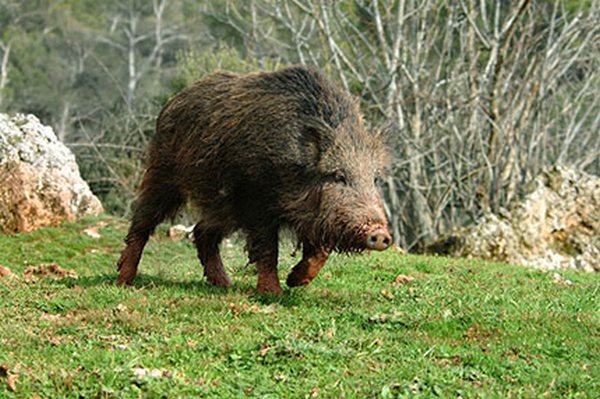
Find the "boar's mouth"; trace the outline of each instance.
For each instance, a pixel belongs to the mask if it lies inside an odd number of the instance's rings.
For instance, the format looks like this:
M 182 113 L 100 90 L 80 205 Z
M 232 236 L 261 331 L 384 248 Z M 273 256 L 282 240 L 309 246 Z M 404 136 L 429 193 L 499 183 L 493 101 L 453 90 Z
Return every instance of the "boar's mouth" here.
M 393 243 L 386 222 L 378 215 L 371 217 L 364 215 L 358 217 L 330 210 L 325 212 L 320 208 L 321 192 L 320 187 L 308 191 L 292 202 L 288 210 L 289 214 L 288 225 L 295 234 L 299 242 L 305 243 L 318 248 L 322 248 L 340 253 L 356 253 L 368 250 L 385 250 Z

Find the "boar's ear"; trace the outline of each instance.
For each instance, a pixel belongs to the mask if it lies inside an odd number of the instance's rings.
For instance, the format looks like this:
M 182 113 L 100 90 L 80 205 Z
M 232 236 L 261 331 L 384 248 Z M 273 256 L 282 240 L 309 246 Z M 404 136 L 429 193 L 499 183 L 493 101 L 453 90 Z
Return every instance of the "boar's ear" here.
M 400 136 L 396 125 L 388 123 L 375 128 L 370 129 L 370 138 L 373 151 L 373 157 L 381 169 L 386 169 L 395 158 L 395 154 L 399 153 L 398 149 L 402 147 L 399 138 Z
M 305 128 L 304 130 L 307 141 L 313 145 L 315 145 L 318 151 L 322 153 L 332 144 L 333 134 L 333 129 L 322 120 L 322 119 L 314 117 L 308 117 L 304 122 Z

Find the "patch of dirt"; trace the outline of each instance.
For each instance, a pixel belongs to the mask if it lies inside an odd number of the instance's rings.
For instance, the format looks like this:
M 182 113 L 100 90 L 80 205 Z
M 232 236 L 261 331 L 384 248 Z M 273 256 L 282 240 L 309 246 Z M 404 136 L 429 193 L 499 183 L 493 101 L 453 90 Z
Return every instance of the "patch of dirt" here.
M 61 315 L 59 314 L 52 314 L 44 312 L 40 317 L 40 320 L 48 322 L 54 324 L 61 323 Z
M 50 264 L 42 264 L 38 266 L 31 266 L 27 267 L 23 273 L 24 277 L 26 281 L 31 281 L 43 278 L 57 280 L 61 280 L 67 278 L 72 278 L 77 279 L 78 277 L 77 273 L 73 270 L 69 269 L 65 269 L 61 267 L 55 263 Z
M 457 354 L 450 357 L 434 357 L 434 362 L 444 367 L 456 366 L 460 366 L 462 363 L 462 359 L 460 355 Z
M 479 324 L 476 323 L 467 329 L 463 336 L 467 340 L 473 340 L 478 341 L 485 340 L 493 336 L 493 331 L 490 331 L 484 328 Z

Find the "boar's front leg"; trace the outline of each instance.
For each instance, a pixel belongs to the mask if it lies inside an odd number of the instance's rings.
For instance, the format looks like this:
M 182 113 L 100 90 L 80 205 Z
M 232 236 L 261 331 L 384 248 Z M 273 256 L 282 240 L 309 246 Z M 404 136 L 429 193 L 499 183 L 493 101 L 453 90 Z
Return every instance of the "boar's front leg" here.
M 198 257 L 204 268 L 204 274 L 209 282 L 213 285 L 221 287 L 229 287 L 232 283 L 230 278 L 226 272 L 221 259 L 219 251 L 219 245 L 223 237 L 222 233 L 218 230 L 204 227 L 200 222 L 194 228 L 193 232 L 194 236 L 194 240 L 197 250 Z
M 330 251 L 324 248 L 317 248 L 310 244 L 304 243 L 303 246 L 303 256 L 301 261 L 294 267 L 289 275 L 288 275 L 286 283 L 290 287 L 305 285 L 309 284 L 318 274 L 328 259 Z
M 271 293 L 279 295 L 283 292 L 279 281 L 277 268 L 278 256 L 278 228 L 272 228 L 267 230 L 253 231 L 248 234 L 248 250 L 250 263 L 256 263 L 258 275 L 257 291 L 262 294 L 267 293 Z

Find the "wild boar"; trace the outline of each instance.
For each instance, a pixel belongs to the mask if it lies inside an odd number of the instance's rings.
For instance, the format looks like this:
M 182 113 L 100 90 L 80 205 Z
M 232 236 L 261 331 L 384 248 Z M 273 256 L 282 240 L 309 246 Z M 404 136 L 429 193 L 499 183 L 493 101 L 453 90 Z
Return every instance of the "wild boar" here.
M 292 231 L 303 249 L 303 255 L 286 280 L 289 286 L 306 285 L 318 274 L 332 251 L 345 252 L 388 249 L 392 242 L 376 180 L 386 165 L 387 155 L 381 135 L 367 130 L 355 99 L 329 81 L 319 71 L 303 66 L 294 66 L 274 72 L 259 72 L 242 75 L 225 72 L 216 72 L 202 79 L 173 97 L 162 110 L 157 120 L 155 135 L 149 149 L 149 157 L 124 249 L 118 264 L 118 284 L 132 284 L 144 246 L 157 225 L 167 218 L 173 217 L 187 200 L 198 210 L 198 220 L 193 232 L 198 255 L 208 282 L 225 287 L 232 285 L 220 258 L 219 245 L 223 238 L 240 229 L 245 234 L 249 259 L 258 269 L 258 293 L 282 293 L 277 271 L 279 230 L 286 229 Z

